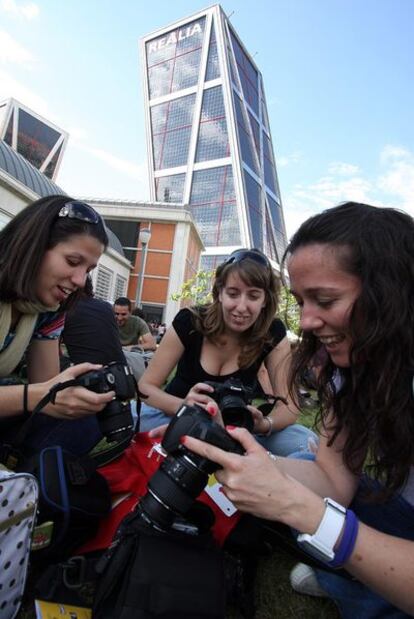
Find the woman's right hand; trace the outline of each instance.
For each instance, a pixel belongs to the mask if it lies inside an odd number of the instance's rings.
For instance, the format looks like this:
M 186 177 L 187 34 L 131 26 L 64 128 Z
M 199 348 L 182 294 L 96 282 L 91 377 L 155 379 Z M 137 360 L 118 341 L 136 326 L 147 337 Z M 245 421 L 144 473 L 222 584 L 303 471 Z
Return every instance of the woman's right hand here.
M 96 413 L 102 410 L 115 396 L 115 391 L 110 391 L 106 393 L 96 393 L 84 387 L 78 386 L 73 386 L 59 391 L 56 395 L 55 404 L 48 403 L 44 408 L 43 412 L 53 417 L 63 419 L 73 419 Z M 48 381 L 34 385 L 29 385 L 29 407 L 32 411 L 43 396 L 47 394 L 54 385 L 71 380 L 89 371 L 101 369 L 102 365 L 87 363 L 82 363 L 68 368 Z
M 190 390 L 184 400 L 184 404 L 189 406 L 198 405 L 204 408 L 206 408 L 209 403 L 214 402 L 213 398 L 207 394 L 214 392 L 214 388 L 207 384 L 202 382 L 195 384 Z

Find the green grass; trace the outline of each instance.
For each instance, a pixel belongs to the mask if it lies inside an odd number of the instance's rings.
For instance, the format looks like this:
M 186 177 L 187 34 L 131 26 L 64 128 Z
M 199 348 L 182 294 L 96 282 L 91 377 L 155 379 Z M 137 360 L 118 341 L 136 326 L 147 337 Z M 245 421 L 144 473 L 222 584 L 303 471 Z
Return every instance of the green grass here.
M 285 551 L 278 549 L 269 557 L 260 559 L 257 576 L 256 597 L 256 619 L 339 619 L 339 614 L 335 606 L 330 600 L 321 598 L 313 598 L 295 593 L 291 588 L 289 581 L 289 575 L 297 560 Z M 310 398 L 305 400 L 299 422 L 308 427 L 313 425 L 315 413 L 314 400 Z M 29 594 L 18 615 L 18 619 L 35 619 L 34 603 Z M 227 614 L 227 619 L 241 619 L 241 614 L 229 607 Z

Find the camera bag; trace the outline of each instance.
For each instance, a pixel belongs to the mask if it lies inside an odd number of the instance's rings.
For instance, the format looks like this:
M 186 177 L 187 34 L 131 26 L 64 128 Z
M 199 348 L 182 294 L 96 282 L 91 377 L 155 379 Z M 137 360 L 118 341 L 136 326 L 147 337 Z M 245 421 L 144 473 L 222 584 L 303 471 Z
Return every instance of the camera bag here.
M 36 480 L 32 475 L 25 473 L 16 473 L 0 468 L 0 609 L 2 619 L 13 619 L 18 613 L 26 582 L 31 541 L 36 518 L 36 513 L 38 501 L 38 485 Z
M 105 478 L 97 472 L 95 462 L 87 456 L 77 456 L 57 446 L 51 446 L 34 453 L 24 446 L 24 440 L 30 431 L 35 417 L 50 399 L 50 393 L 39 402 L 29 418 L 11 433 L 7 444 L 3 444 L 0 449 L 0 461 L 8 468 L 20 473 L 31 473 L 39 482 L 39 496 L 37 530 L 32 550 L 36 550 L 35 558 L 40 560 L 52 558 L 58 560 L 71 554 L 73 550 L 93 535 L 100 520 L 111 511 L 111 497 L 108 484 Z
M 140 498 L 146 494 L 148 481 L 159 467 L 163 457 L 154 447 L 157 442 L 144 433 L 136 434 L 132 443 L 122 456 L 100 470 L 109 483 L 113 499 L 113 507 L 109 515 L 101 521 L 96 536 L 77 549 L 76 555 L 63 563 L 50 566 L 37 583 L 38 597 L 57 602 L 66 602 L 83 606 L 91 604 L 90 591 L 96 589 L 96 613 L 104 613 L 104 607 L 117 608 L 112 617 L 118 619 L 119 606 L 124 598 L 128 600 L 135 595 L 136 579 L 141 580 L 148 591 L 155 591 L 160 573 L 168 590 L 168 583 L 178 581 L 177 590 L 186 582 L 185 590 L 181 588 L 181 594 L 191 599 L 191 591 L 199 591 L 198 595 L 202 600 L 206 593 L 204 578 L 198 581 L 198 574 L 208 573 L 206 580 L 210 579 L 210 572 L 220 574 L 220 587 L 213 583 L 215 589 L 208 589 L 208 595 L 221 607 L 222 591 L 224 587 L 226 603 L 240 610 L 244 617 L 254 617 L 254 587 L 257 561 L 269 550 L 261 538 L 261 528 L 256 519 L 236 512 L 230 516 L 222 512 L 205 491 L 194 504 L 198 512 L 197 519 L 203 507 L 214 514 L 212 532 L 193 537 L 173 531 L 159 534 L 147 527 L 141 530 L 142 523 L 136 522 L 121 545 L 129 557 L 129 562 L 122 563 L 123 551 L 110 558 L 102 575 L 96 573 L 95 568 L 100 556 L 113 546 L 113 541 L 139 503 Z M 185 603 L 184 599 L 182 614 L 168 615 L 164 617 L 194 617 L 194 605 L 189 615 L 184 615 Z M 122 582 L 116 590 L 105 583 L 113 580 Z M 134 526 L 137 531 L 136 547 L 131 548 Z M 108 619 L 112 615 L 98 614 L 98 619 Z M 136 618 L 154 616 L 137 613 Z M 189 574 L 183 564 L 185 560 L 189 565 Z M 134 601 L 139 609 L 142 602 Z M 220 558 L 220 566 L 214 564 Z M 162 604 L 167 605 L 167 596 Z M 146 565 L 149 571 L 144 573 Z M 205 608 L 211 608 L 211 602 Z M 112 599 L 106 600 L 107 594 Z
M 111 499 L 108 485 L 104 477 L 97 472 L 93 461 L 87 456 L 82 457 L 74 455 L 58 446 L 43 448 L 38 454 L 19 460 L 18 470 L 29 472 L 39 481 L 39 492 L 38 525 L 48 523 L 46 539 L 39 541 L 35 559 L 55 559 L 70 556 L 76 548 L 94 534 L 99 523 L 111 510 Z
M 159 532 L 148 526 L 141 518 L 138 510 L 134 510 L 121 524 L 114 542 L 96 565 L 96 570 L 99 575 L 95 592 L 92 615 L 93 619 L 175 619 L 179 618 L 204 619 L 223 619 L 225 611 L 225 592 L 222 554 L 209 532 L 191 535 L 173 530 L 166 532 Z

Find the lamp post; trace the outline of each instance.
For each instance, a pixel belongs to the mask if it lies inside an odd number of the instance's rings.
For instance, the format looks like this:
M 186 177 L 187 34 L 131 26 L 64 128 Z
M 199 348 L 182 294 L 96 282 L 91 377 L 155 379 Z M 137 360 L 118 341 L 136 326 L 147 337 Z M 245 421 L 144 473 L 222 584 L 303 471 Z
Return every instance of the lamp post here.
M 151 231 L 146 228 L 140 230 L 139 235 L 139 240 L 141 244 L 141 257 L 139 279 L 137 287 L 136 298 L 135 304 L 137 308 L 142 308 L 142 295 L 144 275 L 145 266 L 148 247 L 149 242 L 151 237 Z

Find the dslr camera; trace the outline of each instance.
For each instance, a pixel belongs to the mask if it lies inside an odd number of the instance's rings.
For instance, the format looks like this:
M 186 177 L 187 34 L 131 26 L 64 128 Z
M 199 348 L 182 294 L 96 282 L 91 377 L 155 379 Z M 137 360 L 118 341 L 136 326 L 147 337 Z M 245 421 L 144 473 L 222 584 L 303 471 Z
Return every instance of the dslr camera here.
M 210 395 L 216 402 L 221 412 L 224 424 L 243 427 L 252 432 L 254 425 L 253 417 L 246 405 L 251 403 L 256 394 L 252 388 L 246 386 L 238 379 L 230 379 L 222 383 L 210 381 L 206 381 L 207 384 L 214 388 L 214 392 Z
M 77 377 L 76 382 L 76 386 L 82 386 L 96 393 L 106 393 L 110 391 L 115 391 L 115 399 L 108 403 L 102 411 L 97 414 L 97 418 L 100 430 L 110 443 L 114 441 L 119 442 L 128 438 L 132 433 L 134 429 L 133 417 L 131 413 L 130 400 L 136 397 L 137 393 L 137 387 L 135 378 L 128 365 L 116 362 L 113 362 L 100 369 L 87 372 Z
M 225 429 L 214 421 L 209 413 L 199 406 L 188 406 L 184 405 L 179 410 L 170 423 L 162 441 L 162 446 L 168 455 L 151 479 L 148 484 L 148 491 L 139 504 L 140 513 L 145 522 L 158 530 L 167 531 L 188 514 L 195 500 L 207 484 L 208 476 L 220 468 L 217 464 L 188 450 L 180 441 L 181 437 L 185 435 L 191 436 L 229 452 L 240 454 L 244 453 L 242 446 L 229 435 Z

